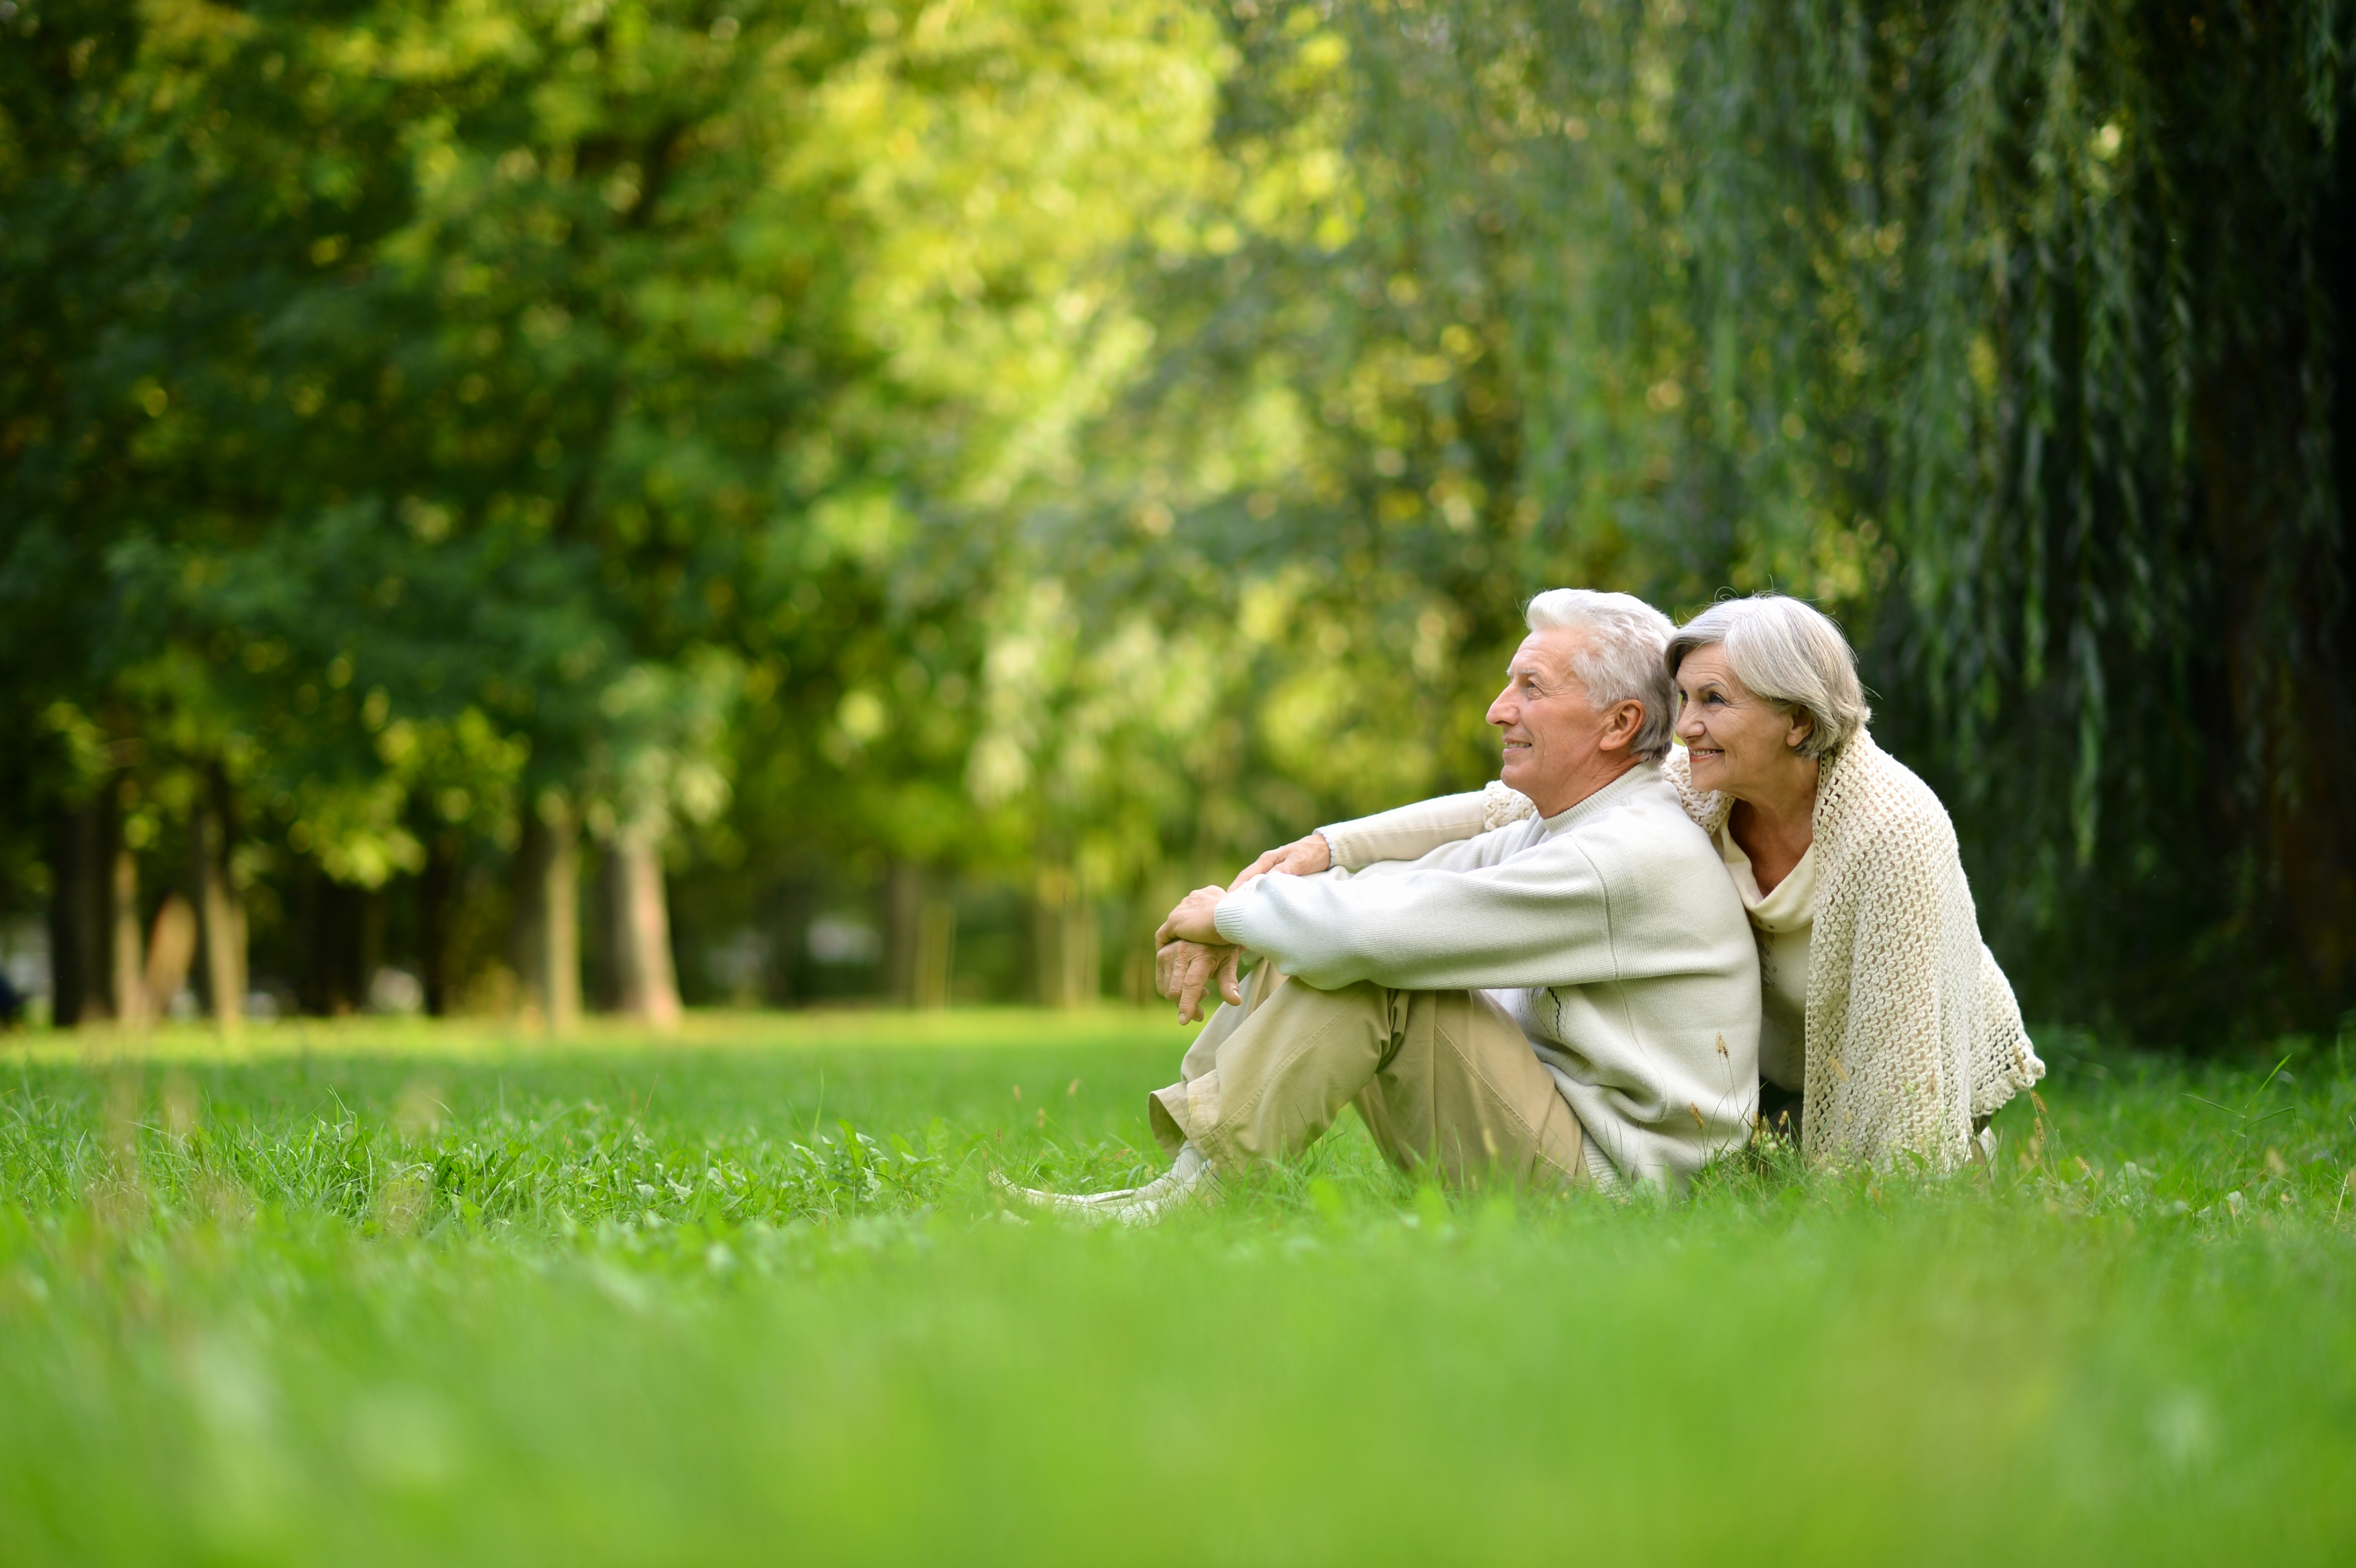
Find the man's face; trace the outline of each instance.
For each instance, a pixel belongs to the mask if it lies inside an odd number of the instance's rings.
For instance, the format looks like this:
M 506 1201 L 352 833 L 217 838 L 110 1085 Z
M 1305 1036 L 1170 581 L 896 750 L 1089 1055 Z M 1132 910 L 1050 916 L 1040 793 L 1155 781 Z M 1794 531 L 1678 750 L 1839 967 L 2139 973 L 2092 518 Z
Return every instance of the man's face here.
M 1579 775 L 1597 755 L 1609 718 L 1590 704 L 1584 686 L 1572 672 L 1571 659 L 1583 642 L 1583 634 L 1566 628 L 1530 633 L 1512 657 L 1505 688 L 1489 708 L 1487 720 L 1501 728 L 1503 745 L 1502 782 L 1539 802 L 1552 798 L 1561 782 Z

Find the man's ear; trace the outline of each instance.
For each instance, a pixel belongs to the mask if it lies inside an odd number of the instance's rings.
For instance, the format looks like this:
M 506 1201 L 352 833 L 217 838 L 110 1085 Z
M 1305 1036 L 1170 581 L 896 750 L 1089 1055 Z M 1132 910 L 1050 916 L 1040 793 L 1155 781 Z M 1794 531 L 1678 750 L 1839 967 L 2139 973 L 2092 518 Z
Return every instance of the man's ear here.
M 1644 705 L 1641 700 L 1631 699 L 1614 705 L 1606 717 L 1606 723 L 1598 741 L 1599 749 L 1605 751 L 1624 749 L 1631 745 L 1643 726 L 1645 715 Z

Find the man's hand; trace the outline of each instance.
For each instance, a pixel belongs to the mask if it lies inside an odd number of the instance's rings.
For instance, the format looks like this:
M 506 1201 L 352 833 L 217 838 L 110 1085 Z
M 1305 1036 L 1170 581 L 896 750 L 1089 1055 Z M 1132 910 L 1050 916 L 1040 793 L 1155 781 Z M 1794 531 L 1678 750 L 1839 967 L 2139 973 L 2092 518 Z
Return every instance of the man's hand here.
M 1174 941 L 1186 941 L 1209 945 L 1219 945 L 1223 940 L 1214 922 L 1216 906 L 1227 891 L 1215 884 L 1194 890 L 1178 903 L 1156 932 L 1157 949 Z
M 1313 875 L 1332 869 L 1331 848 L 1322 833 L 1313 832 L 1293 843 L 1266 851 L 1237 875 L 1230 891 L 1237 890 L 1265 874 Z
M 1198 889 L 1181 901 L 1156 932 L 1157 987 L 1162 995 L 1178 998 L 1180 1022 L 1188 1024 L 1201 1019 L 1204 996 L 1215 979 L 1226 998 L 1240 1005 L 1241 996 L 1234 976 L 1239 952 L 1223 942 L 1215 923 L 1215 908 L 1226 890 L 1215 885 Z
M 1177 1000 L 1180 1023 L 1195 1023 L 1204 1016 L 1204 1002 L 1215 981 L 1222 997 L 1231 1005 L 1241 1006 L 1242 997 L 1237 974 L 1241 949 L 1231 945 L 1214 945 L 1182 940 L 1162 944 L 1157 952 L 1157 993 Z
M 1238 974 L 1240 950 L 1221 941 L 1213 918 L 1218 900 L 1231 889 L 1200 888 L 1181 901 L 1157 932 L 1156 982 L 1158 995 L 1177 999 L 1181 1023 L 1196 1022 L 1203 1015 L 1202 1005 L 1214 983 L 1224 1000 L 1240 1007 L 1242 1000 Z M 1321 833 L 1312 833 L 1294 842 L 1265 852 L 1237 875 L 1231 887 L 1236 890 L 1266 874 L 1314 875 L 1331 868 L 1331 848 Z

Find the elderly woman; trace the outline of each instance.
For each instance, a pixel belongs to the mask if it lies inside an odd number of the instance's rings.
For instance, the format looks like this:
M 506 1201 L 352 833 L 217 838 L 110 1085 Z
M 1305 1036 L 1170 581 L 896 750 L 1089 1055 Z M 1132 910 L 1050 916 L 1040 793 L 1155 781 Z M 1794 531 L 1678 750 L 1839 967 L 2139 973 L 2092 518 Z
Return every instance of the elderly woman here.
M 1716 842 L 1760 944 L 1763 993 L 1760 1060 L 1765 1119 L 1796 1115 L 1804 1153 L 1816 1163 L 1881 1162 L 1903 1153 L 1946 1169 L 1981 1151 L 1987 1117 L 2043 1074 L 2006 978 L 1982 941 L 1951 822 L 1933 791 L 1873 741 L 1852 651 L 1835 624 L 1812 607 L 1785 596 L 1763 595 L 1713 604 L 1676 633 L 1665 654 L 1680 708 L 1666 770 L 1688 814 Z M 1333 827 L 1261 858 L 1248 873 L 1307 872 L 1411 856 L 1529 815 L 1531 804 L 1499 783 L 1483 792 L 1438 799 Z

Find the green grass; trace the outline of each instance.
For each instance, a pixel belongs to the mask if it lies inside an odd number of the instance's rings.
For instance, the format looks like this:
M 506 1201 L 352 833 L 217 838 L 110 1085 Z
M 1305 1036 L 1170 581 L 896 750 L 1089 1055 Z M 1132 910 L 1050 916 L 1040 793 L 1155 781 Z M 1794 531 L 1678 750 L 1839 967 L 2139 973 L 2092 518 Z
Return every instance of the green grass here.
M 1675 1207 L 1421 1190 L 1384 1168 L 1353 1122 L 1295 1168 L 1156 1232 L 1108 1233 L 1003 1217 L 988 1174 L 1093 1187 L 1154 1169 L 1141 1095 L 1170 1076 L 1183 1037 L 1158 1015 L 705 1017 L 659 1046 L 614 1029 L 557 1049 L 484 1029 L 381 1024 L 256 1029 L 229 1053 L 199 1031 L 163 1033 L 133 1060 L 85 1058 L 69 1037 L 17 1037 L 0 1068 L 0 1562 L 48 1563 L 1380 1562 L 2348 1562 L 2356 1541 L 2356 1087 L 2346 1046 L 2310 1047 L 2284 1071 L 2107 1056 L 2061 1037 L 2044 1104 L 2008 1109 L 1997 1167 L 1941 1183 L 1729 1168 Z

